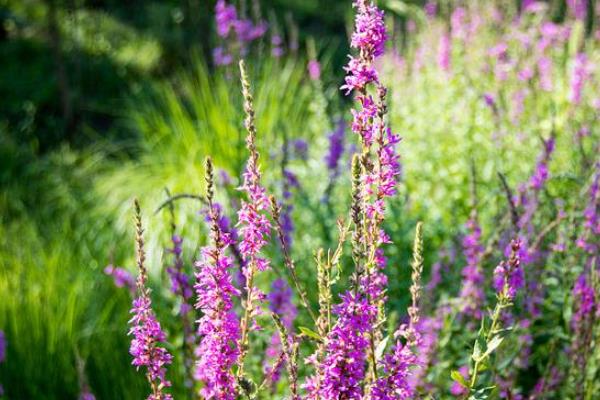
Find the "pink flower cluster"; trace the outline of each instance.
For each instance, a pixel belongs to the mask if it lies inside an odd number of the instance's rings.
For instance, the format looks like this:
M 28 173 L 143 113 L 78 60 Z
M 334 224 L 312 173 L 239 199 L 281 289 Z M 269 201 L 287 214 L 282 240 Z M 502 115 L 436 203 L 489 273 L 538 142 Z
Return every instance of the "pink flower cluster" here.
M 198 334 L 201 338 L 200 343 L 196 350 L 197 361 L 195 373 L 195 378 L 203 382 L 202 396 L 207 399 L 232 400 L 236 398 L 236 381 L 231 369 L 236 362 L 240 353 L 237 344 L 240 336 L 239 321 L 233 307 L 233 298 L 239 296 L 239 292 L 233 285 L 229 270 L 233 264 L 232 260 L 224 254 L 230 242 L 230 237 L 221 231 L 219 225 L 214 222 L 212 233 L 213 245 L 204 247 L 201 252 L 202 259 L 196 263 L 197 272 L 196 276 L 197 282 L 194 287 L 197 297 L 196 308 L 202 311 L 203 315 L 198 322 Z M 214 206 L 211 212 L 216 213 Z
M 233 61 L 233 52 L 238 47 L 243 55 L 248 44 L 262 37 L 266 33 L 268 26 L 263 20 L 255 24 L 250 19 L 242 18 L 238 18 L 238 14 L 235 6 L 231 4 L 227 4 L 226 0 L 218 0 L 215 7 L 215 18 L 217 34 L 223 39 L 236 41 L 227 47 L 219 46 L 213 50 L 213 59 L 216 65 L 230 65 Z
M 148 400 L 171 400 L 172 396 L 168 394 L 162 393 L 162 388 L 172 385 L 165 377 L 166 371 L 166 366 L 172 362 L 172 357 L 166 349 L 158 345 L 166 340 L 166 336 L 157 320 L 151 307 L 151 301 L 145 290 L 142 290 L 140 296 L 133 300 L 133 308 L 130 310 L 133 316 L 129 322 L 131 326 L 129 331 L 129 335 L 133 336 L 129 351 L 134 358 L 132 364 L 137 368 L 146 367 L 149 380 L 153 382 L 153 385 L 158 385 L 158 389 L 148 397 Z
M 485 300 L 484 285 L 485 278 L 480 264 L 483 251 L 483 247 L 481 244 L 481 229 L 477 223 L 476 213 L 473 213 L 471 217 L 467 223 L 468 233 L 464 238 L 462 243 L 467 265 L 463 268 L 462 273 L 463 279 L 462 288 L 460 293 L 461 311 L 464 315 L 478 319 L 482 318 L 483 310 L 483 305 Z
M 336 306 L 334 312 L 338 318 L 336 323 L 325 340 L 325 357 L 319 366 L 320 374 L 307 381 L 306 387 L 308 394 L 306 399 L 315 400 L 335 400 L 342 399 L 355 400 L 362 399 L 363 393 L 362 383 L 365 375 L 365 354 L 368 344 L 367 334 L 371 329 L 376 316 L 377 310 L 369 304 L 365 296 L 347 293 L 342 296 L 342 303 Z

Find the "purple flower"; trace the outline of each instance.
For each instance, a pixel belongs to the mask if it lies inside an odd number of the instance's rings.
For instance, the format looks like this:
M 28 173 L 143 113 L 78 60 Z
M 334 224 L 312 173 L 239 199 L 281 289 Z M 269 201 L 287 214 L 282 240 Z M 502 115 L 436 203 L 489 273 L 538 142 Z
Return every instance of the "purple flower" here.
M 457 7 L 453 12 L 450 19 L 450 22 L 452 37 L 466 43 L 470 38 L 474 36 L 481 23 L 481 17 L 475 13 L 468 18 L 467 10 L 463 7 Z
M 215 7 L 215 17 L 218 35 L 222 37 L 226 37 L 229 33 L 237 19 L 237 14 L 236 9 L 234 5 L 229 5 L 223 0 L 218 0 Z
M 314 81 L 319 80 L 321 75 L 321 68 L 320 63 L 316 60 L 310 60 L 308 63 L 307 68 L 309 75 L 310 79 Z
M 114 265 L 110 264 L 103 270 L 105 274 L 113 277 L 114 283 L 117 288 L 126 287 L 133 295 L 136 290 L 136 285 L 134 277 L 126 270 L 122 268 L 113 266 Z
M 533 189 L 537 190 L 541 189 L 548 178 L 548 169 L 546 163 L 538 163 L 535 172 L 530 181 L 530 185 Z
M 554 151 L 555 145 L 555 138 L 550 138 L 544 142 L 544 151 L 542 155 L 538 160 L 534 173 L 531 177 L 529 182 L 529 186 L 534 190 L 539 191 L 545 184 L 549 177 L 548 164 L 550 157 Z
M 386 135 L 382 138 L 380 147 L 377 150 L 377 156 L 379 167 L 373 176 L 367 178 L 367 184 L 373 183 L 374 187 L 366 189 L 372 193 L 376 193 L 378 199 L 382 199 L 386 197 L 391 197 L 396 195 L 398 179 L 401 173 L 400 158 L 396 151 L 396 146 L 401 140 L 400 136 L 393 133 L 390 128 L 386 128 Z M 368 182 L 371 178 L 374 182 Z
M 378 81 L 377 73 L 372 64 L 374 59 L 383 54 L 387 37 L 383 16 L 383 11 L 379 10 L 374 4 L 367 0 L 357 0 L 353 3 L 357 10 L 355 21 L 355 28 L 351 40 L 351 47 L 359 50 L 360 54 L 359 59 L 351 56 L 348 64 L 345 68 L 347 75 L 345 79 L 345 84 L 340 88 L 348 94 L 354 90 L 363 92 L 368 84 Z
M 213 49 L 213 60 L 216 66 L 221 66 L 229 65 L 233 62 L 233 58 L 231 54 L 227 53 L 225 49 L 224 48 L 219 46 Z
M 563 26 L 556 24 L 552 22 L 546 22 L 541 25 L 540 30 L 541 35 L 542 33 L 542 39 L 538 45 L 538 50 L 543 51 L 548 47 L 553 44 L 557 44 L 568 40 L 570 36 L 570 26 Z
M 493 46 L 488 51 L 488 55 L 492 58 L 496 59 L 499 61 L 506 61 L 508 57 L 508 45 L 506 42 L 502 41 Z
M 571 321 L 571 328 L 573 332 L 573 341 L 571 345 L 572 356 L 576 368 L 580 371 L 585 371 L 587 362 L 589 358 L 589 351 L 592 344 L 593 331 L 598 312 L 597 295 L 593 287 L 588 280 L 584 271 L 578 278 L 573 288 L 572 294 L 573 298 L 573 313 Z
M 420 335 L 419 340 L 416 345 L 415 354 L 417 359 L 413 364 L 412 373 L 408 378 L 412 392 L 420 388 L 425 388 L 430 385 L 425 379 L 428 371 L 428 368 L 435 363 L 436 353 L 438 346 L 438 337 L 443 325 L 444 318 L 448 311 L 443 306 L 436 309 L 436 317 L 421 316 L 418 323 L 416 324 L 415 329 Z
M 600 235 L 600 163 L 595 163 L 595 171 L 592 183 L 589 190 L 589 200 L 583 212 L 584 220 L 584 230 L 577 240 L 577 246 L 592 254 L 596 251 L 597 245 L 592 242 L 592 239 Z
M 443 72 L 449 72 L 451 68 L 452 44 L 450 36 L 448 33 L 444 33 L 440 38 L 438 49 L 438 65 Z
M 259 270 L 265 270 L 268 266 L 268 261 L 258 257 L 261 250 L 267 243 L 266 237 L 270 234 L 271 224 L 264 212 L 269 206 L 269 201 L 266 194 L 266 190 L 260 184 L 260 172 L 256 160 L 250 156 L 244 175 L 244 182 L 241 188 L 248 196 L 248 201 L 242 201 L 241 208 L 238 212 L 238 217 L 239 233 L 242 238 L 239 248 L 242 255 L 245 261 L 256 260 Z
M 293 153 L 295 157 L 301 160 L 305 160 L 307 159 L 308 151 L 308 143 L 305 139 L 299 138 L 291 141 L 291 147 L 293 151 Z
M 585 20 L 587 14 L 588 4 L 588 0 L 567 0 L 567 4 L 571 12 L 576 19 L 581 21 Z
M 3 331 L 1 329 L 0 332 L 0 363 L 4 362 L 6 358 L 6 353 L 7 343 L 5 335 Z
M 361 279 L 361 286 L 366 294 L 369 296 L 373 304 L 376 304 L 385 300 L 385 292 L 388 281 L 387 277 L 383 271 L 387 265 L 387 259 L 382 248 L 377 248 L 375 252 L 375 268 L 366 276 Z M 383 231 L 380 235 L 386 235 Z
M 508 262 L 503 261 L 494 269 L 494 276 L 493 285 L 497 293 L 506 295 L 509 298 L 514 298 L 519 290 L 524 286 L 524 274 L 520 264 L 521 264 L 519 253 L 521 249 L 521 241 L 517 239 L 512 241 L 511 244 L 512 253 Z
M 297 309 L 292 300 L 292 290 L 284 279 L 279 278 L 274 280 L 271 286 L 271 290 L 267 297 L 269 304 L 269 309 L 280 316 L 283 324 L 287 329 L 291 328 L 297 314 Z
M 292 217 L 294 206 L 290 200 L 292 196 L 291 188 L 299 188 L 300 186 L 297 176 L 286 168 L 283 172 L 284 177 L 283 192 L 283 197 L 286 202 L 287 203 L 282 205 L 281 224 L 282 229 L 288 249 L 292 247 L 293 240 L 292 234 L 294 230 L 294 225 Z
M 153 311 L 150 296 L 150 291 L 147 286 L 147 270 L 144 264 L 145 258 L 143 233 L 140 206 L 136 198 L 134 203 L 135 209 L 135 217 L 138 275 L 136 283 L 137 289 L 137 296 L 133 301 L 131 312 L 133 315 L 129 322 L 130 327 L 128 335 L 132 337 L 129 351 L 133 358 L 132 364 L 138 369 L 145 366 L 146 376 L 153 392 L 148 396 L 147 400 L 172 400 L 172 396 L 163 392 L 163 389 L 172 385 L 166 378 L 166 366 L 172 363 L 172 357 L 166 349 L 160 346 L 161 342 L 166 342 L 166 337 Z
M 157 381 L 161 387 L 167 387 L 172 384 L 165 378 L 166 366 L 172 362 L 172 357 L 167 350 L 159 346 L 159 343 L 166 341 L 166 336 L 157 320 L 151 307 L 151 301 L 148 295 L 148 291 L 138 282 L 138 288 L 141 294 L 133 300 L 133 308 L 130 310 L 133 316 L 129 322 L 130 326 L 129 335 L 133 336 L 129 351 L 134 358 L 132 363 L 138 370 L 141 366 L 147 368 L 148 379 L 153 382 Z M 170 399 L 170 395 L 158 393 L 158 398 L 156 392 L 148 397 L 149 400 Z
M 235 55 L 243 55 L 247 52 L 248 46 L 251 42 L 260 38 L 266 33 L 268 26 L 263 20 L 255 24 L 251 19 L 238 18 L 237 12 L 234 5 L 228 5 L 225 0 L 217 0 L 215 8 L 215 14 L 216 28 L 218 36 L 224 39 L 225 45 L 216 47 L 213 51 L 213 58 L 215 65 L 220 66 L 231 64 Z
M 578 278 L 573 288 L 572 293 L 574 300 L 574 312 L 571 321 L 571 328 L 576 332 L 588 318 L 593 315 L 596 305 L 596 295 L 594 289 L 588 282 L 585 274 L 581 274 Z
M 361 104 L 361 110 L 351 110 L 353 117 L 353 121 L 351 127 L 352 131 L 358 135 L 365 146 L 369 147 L 373 144 L 374 138 L 374 130 L 371 122 L 377 113 L 377 108 L 375 103 L 370 95 L 362 95 L 357 98 Z
M 183 271 L 183 261 L 181 257 L 182 251 L 182 245 L 183 239 L 177 235 L 173 235 L 172 238 L 173 247 L 167 251 L 174 255 L 174 262 L 173 266 L 167 268 L 167 273 L 169 274 L 171 281 L 171 289 L 172 293 L 181 297 L 185 304 L 193 295 L 193 291 L 189 276 Z M 180 312 L 185 315 L 189 311 L 189 307 L 185 307 L 183 303 Z
M 574 104 L 577 105 L 581 103 L 584 86 L 589 76 L 588 67 L 588 59 L 586 53 L 580 53 L 575 56 L 572 71 L 570 85 L 569 101 Z
M 95 396 L 91 393 L 86 391 L 86 392 L 80 394 L 78 398 L 78 400 L 96 400 Z
M 371 400 L 400 400 L 413 398 L 414 392 L 409 379 L 412 369 L 419 360 L 407 344 L 403 344 L 399 339 L 392 348 L 392 352 L 385 355 L 382 361 L 383 371 L 383 375 L 377 379 L 371 390 Z
M 435 1 L 431 1 L 431 0 L 424 5 L 424 9 L 426 14 L 429 18 L 432 18 L 436 16 L 437 12 L 437 5 Z
M 331 132 L 328 136 L 328 143 L 329 141 L 328 151 L 325 157 L 326 166 L 329 170 L 331 176 L 336 176 L 339 172 L 339 163 L 342 156 L 344 152 L 344 147 L 345 129 L 346 125 L 344 120 L 340 119 L 335 130 Z
M 521 9 L 524 11 L 528 11 L 535 7 L 537 2 L 539 2 L 536 0 L 523 0 L 521 5 Z
M 357 9 L 355 21 L 355 28 L 351 40 L 351 47 L 365 51 L 372 58 L 377 57 L 383 54 L 387 37 L 384 20 L 384 13 L 368 0 L 355 0 L 354 5 Z
M 249 43 L 262 37 L 266 32 L 269 26 L 264 22 L 262 21 L 255 24 L 250 20 L 246 19 L 239 19 L 233 22 L 233 27 L 235 32 L 238 39 L 242 44 Z
M 547 393 L 555 391 L 559 386 L 564 376 L 560 369 L 557 367 L 552 367 L 549 376 L 542 376 L 535 385 L 531 394 L 528 400 L 536 400 L 543 399 Z
M 526 82 L 532 79 L 534 75 L 534 71 L 532 67 L 527 66 L 523 68 L 518 72 L 518 79 L 521 81 Z
M 201 339 L 196 351 L 197 360 L 195 377 L 204 383 L 201 393 L 203 397 L 208 399 L 231 400 L 236 399 L 236 381 L 231 369 L 239 357 L 238 341 L 240 336 L 239 321 L 233 309 L 233 298 L 239 296 L 239 292 L 233 285 L 229 270 L 233 264 L 232 260 L 224 254 L 231 240 L 227 234 L 221 230 L 219 223 L 219 213 L 217 208 L 212 204 L 209 212 L 211 221 L 211 235 L 212 245 L 204 247 L 201 251 L 201 260 L 196 263 L 197 268 L 195 289 L 197 297 L 196 307 L 204 314 L 198 322 L 198 334 Z
M 277 35 L 273 35 L 271 39 L 272 48 L 271 53 L 275 58 L 278 58 L 284 55 L 284 50 L 282 46 L 283 42 L 283 40 L 281 36 Z
M 481 256 L 484 249 L 481 243 L 481 229 L 477 223 L 476 213 L 473 213 L 467 224 L 469 232 L 464 238 L 462 244 L 467 264 L 462 271 L 463 280 L 462 287 L 460 294 L 461 313 L 474 318 L 480 319 L 483 313 L 483 304 L 485 299 L 484 286 L 484 276 L 481 267 Z
M 297 314 L 297 309 L 292 300 L 292 290 L 284 279 L 279 278 L 274 280 L 271 286 L 271 290 L 267 296 L 267 300 L 269 303 L 269 309 L 280 317 L 284 327 L 290 332 Z M 272 336 L 269 346 L 266 351 L 267 360 L 276 361 L 282 350 L 280 334 L 276 332 Z M 281 372 L 282 365 L 278 366 L 271 376 L 271 382 L 275 383 L 279 381 Z M 268 371 L 272 368 L 265 362 L 265 371 Z
M 350 60 L 348 64 L 344 69 L 348 73 L 345 78 L 345 84 L 340 88 L 346 91 L 346 95 L 350 94 L 353 90 L 362 91 L 365 89 L 368 84 L 378 81 L 378 76 L 374 66 L 366 64 L 360 59 L 350 56 Z
M 342 296 L 342 302 L 333 309 L 338 318 L 336 323 L 331 330 L 325 340 L 325 356 L 318 368 L 318 375 L 307 382 L 308 399 L 333 400 L 343 399 L 352 400 L 362 399 L 363 394 L 362 383 L 365 376 L 365 364 L 366 350 L 369 344 L 367 334 L 371 329 L 375 319 L 377 311 L 375 307 L 371 306 L 364 296 L 348 292 Z
M 451 384 L 450 392 L 453 396 L 457 397 L 461 397 L 468 393 L 468 389 L 463 386 L 459 383 L 455 381 Z M 469 379 L 469 367 L 466 365 L 459 367 L 458 371 L 466 381 Z
M 496 104 L 496 100 L 493 94 L 489 93 L 484 93 L 483 97 L 485 104 L 493 110 L 496 110 L 497 106 Z

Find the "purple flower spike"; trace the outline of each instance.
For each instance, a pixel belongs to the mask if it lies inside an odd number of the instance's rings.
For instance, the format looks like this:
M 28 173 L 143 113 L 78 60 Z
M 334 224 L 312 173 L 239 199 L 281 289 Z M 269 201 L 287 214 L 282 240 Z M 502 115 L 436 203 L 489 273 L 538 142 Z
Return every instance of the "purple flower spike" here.
M 163 392 L 164 388 L 171 386 L 171 382 L 166 379 L 166 366 L 172 363 L 172 356 L 165 348 L 160 346 L 161 342 L 166 342 L 166 336 L 152 309 L 152 305 L 150 297 L 150 291 L 147 287 L 147 271 L 144 264 L 145 260 L 143 233 L 139 203 L 135 199 L 135 214 L 138 276 L 136 283 L 138 296 L 133 301 L 133 306 L 131 310 L 132 317 L 129 322 L 130 328 L 128 333 L 132 338 L 129 351 L 133 358 L 132 364 L 138 368 L 145 367 L 147 379 L 151 386 L 152 391 L 147 400 L 172 400 L 172 395 Z
M 130 353 L 134 358 L 132 364 L 138 368 L 146 366 L 149 380 L 153 381 L 158 381 L 161 387 L 168 387 L 172 384 L 165 378 L 166 370 L 165 366 L 172 363 L 172 357 L 167 350 L 156 344 L 166 341 L 166 337 L 151 308 L 151 300 L 144 293 L 133 301 L 133 307 L 131 312 L 134 315 L 130 321 L 131 328 L 128 334 L 133 336 L 130 347 Z M 170 395 L 161 393 L 159 398 L 153 394 L 148 397 L 149 400 L 162 399 L 171 399 Z
M 204 247 L 201 251 L 201 260 L 196 263 L 197 268 L 195 289 L 197 297 L 195 308 L 200 310 L 204 314 L 198 322 L 198 334 L 201 338 L 196 353 L 198 359 L 194 376 L 205 384 L 200 394 L 207 399 L 234 400 L 236 396 L 236 381 L 231 369 L 238 359 L 240 352 L 237 344 L 240 336 L 239 321 L 233 309 L 233 298 L 239 296 L 239 291 L 233 286 L 231 276 L 229 271 L 233 264 L 232 260 L 224 254 L 231 241 L 229 235 L 221 230 L 220 210 L 215 204 L 211 204 L 209 211 L 209 216 L 211 223 L 211 235 L 212 245 Z
M 339 172 L 339 163 L 342 156 L 344 152 L 344 145 L 345 129 L 346 125 L 343 119 L 340 119 L 335 130 L 330 133 L 328 137 L 329 144 L 328 151 L 325 157 L 326 166 L 330 172 L 331 177 L 335 177 Z
M 481 243 L 481 229 L 478 224 L 476 213 L 473 213 L 467 224 L 469 232 L 463 239 L 463 249 L 467 264 L 462 270 L 463 282 L 460 294 L 461 304 L 461 312 L 466 315 L 480 320 L 483 313 L 483 304 L 485 299 L 484 286 L 484 276 L 480 266 L 481 258 L 484 249 Z
M 598 243 L 592 239 L 600 237 L 600 163 L 596 163 L 592 184 L 589 189 L 588 202 L 583 212 L 584 220 L 584 225 L 582 234 L 578 237 L 576 245 L 592 255 L 597 249 Z
M 183 271 L 183 261 L 181 257 L 183 239 L 177 235 L 173 235 L 172 238 L 173 247 L 167 251 L 174 255 L 174 265 L 167 268 L 167 273 L 169 274 L 171 281 L 171 290 L 173 294 L 180 296 L 185 304 L 193 295 L 193 289 L 190 281 L 190 277 Z M 189 308 L 182 305 L 180 312 L 184 314 L 188 312 Z
M 4 362 L 6 358 L 6 351 L 7 343 L 5 335 L 3 331 L 1 329 L 0 332 L 0 363 Z
M 382 363 L 384 375 L 377 380 L 372 388 L 371 397 L 372 400 L 397 400 L 412 399 L 414 395 L 414 389 L 410 382 L 411 371 L 417 363 L 418 359 L 408 344 L 404 344 L 401 340 L 397 340 L 396 344 L 392 348 L 392 352 L 384 356 Z M 421 340 L 417 332 L 413 332 L 411 336 L 417 335 L 417 337 L 412 339 L 412 343 L 418 346 Z M 397 337 L 404 335 L 403 326 L 395 335 Z
M 374 57 L 382 56 L 384 49 L 387 36 L 384 21 L 384 13 L 373 4 L 365 0 L 355 0 L 354 5 L 358 11 L 355 22 L 355 30 L 351 39 L 351 47 L 366 51 Z
M 573 16 L 578 20 L 584 21 L 587 15 L 588 7 L 588 0 L 567 0 L 567 4 Z
M 222 37 L 227 37 L 234 25 L 237 20 L 237 13 L 236 9 L 234 5 L 227 5 L 225 0 L 218 0 L 215 7 L 215 15 L 217 30 L 218 35 Z
M 573 314 L 571 321 L 571 327 L 573 331 L 581 330 L 582 325 L 589 316 L 593 314 L 596 306 L 596 295 L 592 286 L 588 282 L 585 274 L 581 274 L 574 285 L 572 293 L 575 300 L 575 311 Z
M 451 38 L 449 33 L 444 33 L 440 38 L 438 49 L 438 65 L 443 72 L 449 72 L 451 68 L 452 46 Z
M 113 277 L 114 282 L 115 286 L 119 288 L 126 287 L 133 295 L 136 290 L 136 285 L 134 277 L 126 270 L 122 268 L 113 266 L 114 265 L 110 264 L 103 270 L 105 274 Z
M 316 60 L 310 60 L 308 63 L 307 67 L 310 79 L 314 81 L 316 81 L 320 79 L 321 73 L 321 68 L 320 63 Z
M 437 12 L 437 5 L 435 1 L 431 1 L 431 0 L 424 5 L 424 9 L 426 14 L 429 18 L 433 18 L 436 16 Z
M 270 311 L 278 315 L 287 331 L 291 331 L 298 310 L 292 301 L 292 290 L 285 280 L 279 278 L 274 280 L 271 286 L 271 290 L 267 296 Z M 276 361 L 282 350 L 281 338 L 279 333 L 275 332 L 272 336 L 269 346 L 265 353 L 269 361 Z M 283 365 L 279 365 L 272 373 L 271 378 L 271 383 L 275 385 L 280 379 Z M 269 363 L 265 363 L 265 372 L 270 371 L 271 367 Z
M 511 248 L 512 254 L 508 262 L 503 261 L 495 268 L 493 284 L 498 294 L 503 294 L 510 298 L 514 298 L 519 290 L 524 286 L 524 274 L 521 265 L 520 255 L 521 247 L 521 240 L 513 240 L 511 243 Z
M 582 99 L 583 91 L 585 84 L 589 77 L 588 64 L 588 59 L 586 53 L 580 53 L 576 55 L 574 60 L 570 84 L 569 100 L 572 104 L 577 105 L 581 103 Z
M 362 399 L 363 393 L 362 384 L 365 374 L 365 354 L 369 343 L 367 335 L 371 328 L 376 316 L 377 310 L 369 304 L 365 297 L 351 293 L 347 293 L 342 296 L 342 303 L 335 307 L 334 312 L 338 317 L 337 322 L 328 335 L 325 341 L 325 357 L 320 366 L 321 376 L 315 377 L 307 383 L 308 399 L 333 400 L 343 399 L 354 400 Z

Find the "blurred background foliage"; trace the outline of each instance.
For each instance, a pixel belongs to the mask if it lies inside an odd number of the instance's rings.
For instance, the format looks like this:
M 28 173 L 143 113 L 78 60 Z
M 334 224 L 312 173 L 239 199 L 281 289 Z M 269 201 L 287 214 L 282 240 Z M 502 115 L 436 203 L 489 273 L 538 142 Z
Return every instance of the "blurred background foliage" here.
M 100 399 L 141 398 L 145 391 L 143 378 L 131 368 L 126 331 L 130 298 L 126 292 L 115 289 L 102 271 L 107 264 L 133 266 L 131 200 L 139 196 L 144 209 L 154 288 L 160 312 L 169 333 L 172 350 L 181 343 L 164 273 L 169 217 L 154 211 L 166 197 L 164 188 L 173 193 L 203 193 L 202 159 L 211 154 L 217 166 L 232 176 L 233 184 L 219 187 L 223 204 L 235 197 L 235 186 L 245 161 L 243 115 L 236 68 L 213 66 L 211 54 L 215 41 L 214 0 L 0 0 L 0 303 L 0 328 L 6 331 L 9 344 L 6 364 L 0 364 L 0 378 L 10 399 L 75 399 L 86 380 Z M 564 106 L 570 49 L 556 54 L 555 64 L 562 66 L 556 95 L 527 108 L 519 126 L 497 121 L 481 98 L 488 90 L 502 96 L 491 77 L 457 55 L 452 77 L 439 73 L 433 61 L 415 76 L 395 61 L 395 54 L 412 61 L 419 45 L 440 31 L 457 2 L 441 0 L 439 22 L 427 21 L 421 1 L 382 0 L 392 31 L 392 50 L 381 68 L 390 87 L 391 124 L 404 137 L 401 150 L 405 172 L 401 197 L 390 206 L 389 230 L 395 241 L 388 254 L 396 267 L 390 271 L 390 309 L 405 309 L 411 238 L 416 220 L 426 219 L 426 271 L 437 258 L 437 249 L 456 242 L 471 207 L 471 166 L 475 164 L 485 231 L 495 224 L 492 218 L 506 205 L 496 174 L 504 171 L 513 186 L 531 174 L 541 138 L 558 131 L 559 148 L 569 148 L 580 121 L 594 120 L 592 108 L 576 111 Z M 321 164 L 327 148 L 327 135 L 341 117 L 348 119 L 347 98 L 339 94 L 348 47 L 347 34 L 352 14 L 349 0 L 260 0 L 262 17 L 289 42 L 296 34 L 299 46 L 280 58 L 270 57 L 267 49 L 258 48 L 248 56 L 255 96 L 262 165 L 270 190 L 281 196 L 283 154 L 302 185 L 294 190 L 295 252 L 305 285 L 314 285 L 313 250 L 335 243 L 335 223 L 349 205 L 348 154 L 343 161 L 342 175 L 336 187 L 328 188 L 329 177 Z M 199 203 L 187 199 L 176 204 L 176 221 L 185 239 L 185 257 L 189 266 L 205 237 Z M 580 154 L 561 150 L 553 162 L 555 193 L 569 193 L 585 171 Z M 485 51 L 501 33 L 489 28 L 470 51 L 472 59 L 485 59 Z M 306 63 L 316 55 L 324 71 L 318 84 L 307 78 Z M 560 22 L 567 12 L 563 1 L 548 1 L 553 20 Z M 295 154 L 287 147 L 296 138 L 308 142 L 308 155 Z M 175 398 L 184 398 L 180 374 L 173 372 Z M 500 124 L 509 130 L 501 146 L 493 138 Z M 251 15 L 254 2 L 241 0 L 237 5 Z M 595 132 L 582 152 L 593 155 Z M 591 16 L 583 30 L 592 32 L 595 24 Z M 499 2 L 507 10 L 519 2 Z M 457 269 L 447 279 L 461 279 Z

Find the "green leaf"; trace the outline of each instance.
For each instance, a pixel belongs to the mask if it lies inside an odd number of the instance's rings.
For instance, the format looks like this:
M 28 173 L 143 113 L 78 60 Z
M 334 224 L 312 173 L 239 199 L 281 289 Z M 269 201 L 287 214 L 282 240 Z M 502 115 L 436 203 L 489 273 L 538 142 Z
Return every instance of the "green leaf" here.
M 481 360 L 481 347 L 478 339 L 475 340 L 475 342 L 472 357 L 473 360 L 477 362 Z
M 484 358 L 490 355 L 493 351 L 497 349 L 504 339 L 503 337 L 496 335 L 490 341 L 487 345 L 487 348 L 484 354 L 483 354 L 482 358 Z
M 322 340 L 321 336 L 317 333 L 310 329 L 305 327 L 299 327 L 300 332 L 304 335 L 313 339 L 320 341 Z
M 451 378 L 462 386 L 466 388 L 469 388 L 469 384 L 466 381 L 462 374 L 457 370 L 453 370 L 452 372 L 451 370 Z
M 375 350 L 375 356 L 377 360 L 380 360 L 384 352 L 390 337 L 389 335 L 388 335 L 380 341 Z

